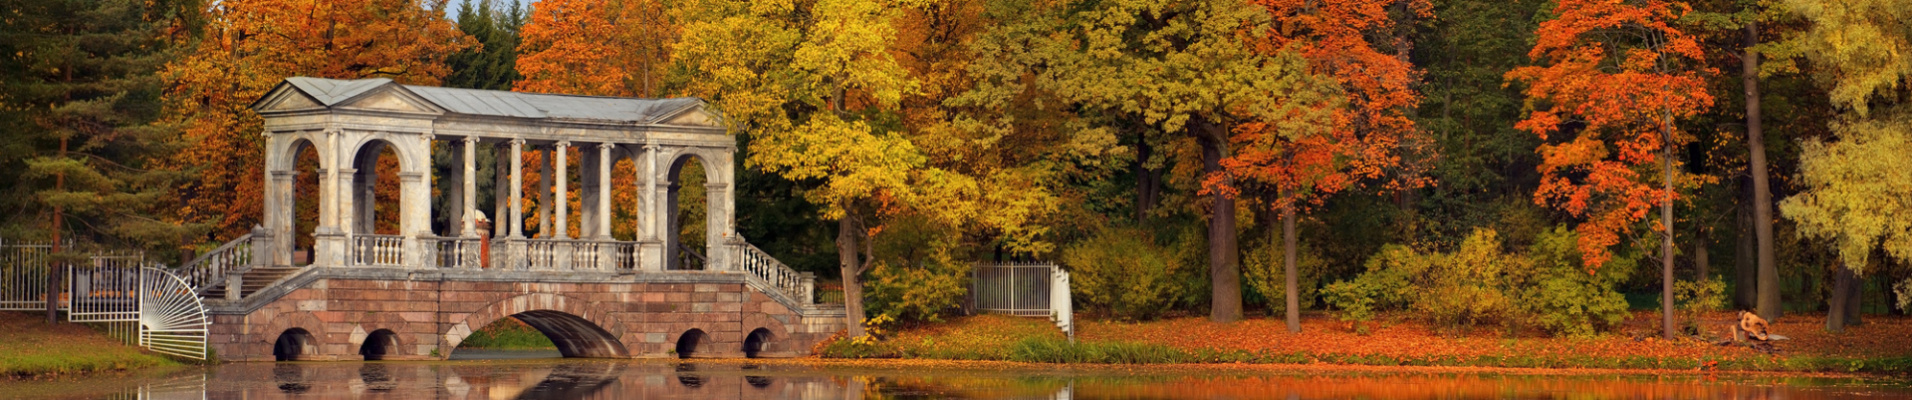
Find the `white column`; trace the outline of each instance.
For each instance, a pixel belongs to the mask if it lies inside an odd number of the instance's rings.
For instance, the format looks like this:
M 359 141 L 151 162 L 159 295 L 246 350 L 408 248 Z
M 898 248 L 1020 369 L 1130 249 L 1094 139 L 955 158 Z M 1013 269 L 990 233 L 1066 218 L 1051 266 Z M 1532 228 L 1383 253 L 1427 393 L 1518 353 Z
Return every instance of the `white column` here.
M 645 168 L 644 172 L 640 177 L 643 181 L 644 187 L 641 198 L 641 214 L 639 218 L 641 240 L 656 240 L 658 230 L 655 219 L 658 212 L 655 208 L 655 196 L 657 189 L 656 183 L 658 176 L 657 153 L 658 147 L 654 144 L 648 144 L 644 146 L 646 153 L 646 159 L 643 163 Z
M 609 240 L 613 238 L 611 220 L 612 222 L 611 192 L 613 192 L 611 180 L 613 165 L 612 149 L 616 147 L 613 143 L 601 143 L 599 147 L 598 199 L 597 203 L 598 209 L 597 235 L 599 240 Z
M 477 237 L 475 221 L 476 187 L 475 172 L 475 149 L 479 139 L 468 135 L 463 141 L 463 204 L 461 204 L 462 224 L 461 236 L 469 238 Z
M 324 146 L 320 152 L 322 163 L 320 167 L 322 172 L 320 187 L 319 205 L 320 215 L 316 225 L 320 227 L 330 227 L 335 229 L 338 227 L 339 183 L 338 138 L 340 132 L 335 129 L 329 129 L 325 131 L 326 138 Z
M 340 193 L 334 198 L 338 201 L 337 227 L 347 235 L 367 233 L 358 230 L 360 223 L 358 212 L 361 208 L 358 202 L 360 185 L 356 178 L 359 171 L 355 168 L 336 168 L 339 184 L 338 189 Z
M 561 141 L 554 144 L 555 161 L 555 187 L 554 200 L 555 206 L 554 210 L 555 214 L 554 233 L 549 237 L 569 239 L 567 226 L 568 210 L 567 177 L 568 167 L 567 152 L 571 144 L 567 141 Z
M 522 147 L 526 141 L 522 139 L 513 139 L 510 143 L 509 157 L 510 179 L 509 197 L 510 201 L 510 223 L 509 238 L 523 238 L 522 183 Z

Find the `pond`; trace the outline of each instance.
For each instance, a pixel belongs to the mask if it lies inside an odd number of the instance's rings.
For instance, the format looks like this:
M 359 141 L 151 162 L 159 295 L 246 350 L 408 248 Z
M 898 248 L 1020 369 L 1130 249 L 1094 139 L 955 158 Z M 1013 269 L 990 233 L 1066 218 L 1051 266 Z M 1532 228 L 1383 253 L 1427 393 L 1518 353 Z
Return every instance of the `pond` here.
M 0 398 L 303 399 L 311 398 L 586 399 L 880 399 L 884 398 L 1055 399 L 1145 398 L 1154 399 L 1287 399 L 1316 398 L 1457 399 L 1517 398 L 1632 399 L 1855 399 L 1912 398 L 1912 387 L 1902 380 L 1871 378 L 1817 378 L 1758 375 L 1533 375 L 1472 372 L 1406 372 L 1342 371 L 1314 368 L 1297 371 L 1282 368 L 1228 369 L 1201 367 L 1167 368 L 1070 368 L 1010 367 L 986 364 L 885 366 L 881 363 L 829 366 L 790 362 L 753 363 L 740 360 L 684 362 L 677 360 L 611 360 L 536 358 L 546 353 L 494 352 L 492 359 L 419 362 L 327 362 L 237 363 L 203 367 L 184 367 L 45 381 L 0 381 Z

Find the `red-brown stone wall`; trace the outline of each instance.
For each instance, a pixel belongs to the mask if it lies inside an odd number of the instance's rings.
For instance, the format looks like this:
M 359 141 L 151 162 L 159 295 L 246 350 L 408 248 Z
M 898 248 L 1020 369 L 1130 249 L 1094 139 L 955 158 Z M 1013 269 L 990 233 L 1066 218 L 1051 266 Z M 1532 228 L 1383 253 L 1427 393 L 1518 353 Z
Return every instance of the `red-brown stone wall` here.
M 780 303 L 740 283 L 552 283 L 319 279 L 246 314 L 214 314 L 209 344 L 223 360 L 274 361 L 274 344 L 282 333 L 298 327 L 312 336 L 299 359 L 324 360 L 357 360 L 365 337 L 382 328 L 396 333 L 397 349 L 385 359 L 434 359 L 448 357 L 465 335 L 499 319 L 530 311 L 535 316 L 555 316 L 551 323 L 576 325 L 579 320 L 602 329 L 616 339 L 611 345 L 583 329 L 577 338 L 580 355 L 603 357 L 671 357 L 682 334 L 695 329 L 706 333 L 706 341 L 698 347 L 695 356 L 742 357 L 745 336 L 760 327 L 771 334 L 762 356 L 792 356 L 807 353 L 811 345 L 842 329 L 842 321 L 810 321 Z

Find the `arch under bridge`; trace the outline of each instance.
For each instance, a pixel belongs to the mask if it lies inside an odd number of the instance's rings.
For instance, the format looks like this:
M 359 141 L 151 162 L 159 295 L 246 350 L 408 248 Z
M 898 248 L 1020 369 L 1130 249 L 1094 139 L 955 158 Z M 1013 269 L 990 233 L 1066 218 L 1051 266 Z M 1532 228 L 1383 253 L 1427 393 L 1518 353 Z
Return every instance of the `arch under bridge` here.
M 447 357 L 472 331 L 504 318 L 517 318 L 551 338 L 566 357 L 682 357 L 793 356 L 846 327 L 842 305 L 815 303 L 814 277 L 788 268 L 735 234 L 733 209 L 735 140 L 698 98 L 644 99 L 521 93 L 405 85 L 385 79 L 341 80 L 296 77 L 287 79 L 251 106 L 264 118 L 265 158 L 263 224 L 178 270 L 201 295 L 210 318 L 206 345 L 226 360 L 434 359 Z M 703 181 L 702 219 L 678 209 L 680 181 Z M 478 164 L 484 154 L 496 162 L 492 179 L 481 183 Z M 702 222 L 702 238 L 679 238 L 683 225 Z M 433 157 L 454 164 L 447 176 L 433 176 Z M 701 177 L 679 178 L 693 162 L 704 171 Z M 300 193 L 301 181 L 317 180 L 316 193 Z M 632 178 L 621 187 L 612 183 L 621 173 Z M 569 210 L 572 195 L 581 209 Z

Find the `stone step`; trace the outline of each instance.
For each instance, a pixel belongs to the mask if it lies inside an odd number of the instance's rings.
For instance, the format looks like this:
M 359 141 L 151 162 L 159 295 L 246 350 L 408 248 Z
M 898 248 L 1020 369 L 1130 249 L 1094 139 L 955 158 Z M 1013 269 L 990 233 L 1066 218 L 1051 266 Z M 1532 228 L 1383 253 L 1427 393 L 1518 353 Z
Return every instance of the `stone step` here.
M 241 274 L 241 285 L 239 289 L 242 297 L 251 295 L 268 287 L 278 280 L 301 271 L 302 267 L 255 267 Z M 202 298 L 225 298 L 228 288 L 222 284 L 206 291 L 202 294 Z

